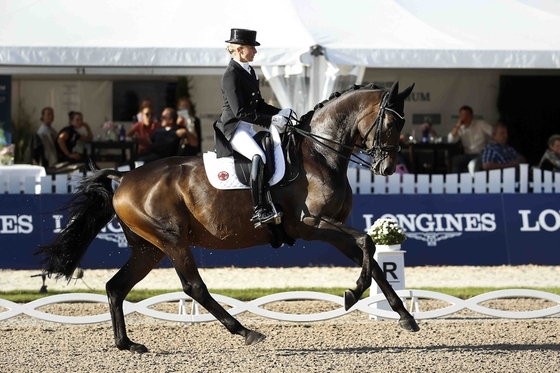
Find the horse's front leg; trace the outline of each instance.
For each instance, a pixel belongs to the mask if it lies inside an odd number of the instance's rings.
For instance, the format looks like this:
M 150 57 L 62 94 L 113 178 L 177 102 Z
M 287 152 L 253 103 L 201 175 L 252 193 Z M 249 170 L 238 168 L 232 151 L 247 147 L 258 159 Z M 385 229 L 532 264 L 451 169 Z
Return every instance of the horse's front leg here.
M 349 289 L 344 293 L 345 307 L 346 311 L 356 304 L 365 291 L 370 287 L 372 276 L 383 293 L 392 309 L 400 315 L 399 325 L 403 328 L 410 331 L 418 331 L 419 328 L 413 317 L 406 309 L 403 303 L 387 280 L 385 274 L 373 257 L 375 250 L 375 245 L 368 235 L 345 224 L 335 220 L 326 218 L 322 218 L 312 231 L 310 236 L 305 238 L 317 239 L 331 244 L 362 268 L 354 290 Z
M 416 332 L 420 329 L 414 318 L 406 309 L 402 301 L 393 288 L 386 279 L 386 275 L 382 270 L 376 260 L 372 260 L 372 271 L 373 277 L 379 287 L 393 310 L 398 313 L 400 317 L 399 321 L 399 325 L 404 329 L 412 332 Z M 374 247 L 373 251 L 375 251 L 375 247 L 370 237 L 366 235 L 369 240 Z
M 319 240 L 330 244 L 334 246 L 346 256 L 361 267 L 361 272 L 356 284 L 356 288 L 347 290 L 344 295 L 345 301 L 345 309 L 348 310 L 356 303 L 367 289 L 371 286 L 372 280 L 372 271 L 373 255 L 375 247 L 369 236 L 339 221 L 327 217 L 317 218 L 308 217 L 303 220 L 304 225 L 302 238 L 309 241 L 314 240 Z

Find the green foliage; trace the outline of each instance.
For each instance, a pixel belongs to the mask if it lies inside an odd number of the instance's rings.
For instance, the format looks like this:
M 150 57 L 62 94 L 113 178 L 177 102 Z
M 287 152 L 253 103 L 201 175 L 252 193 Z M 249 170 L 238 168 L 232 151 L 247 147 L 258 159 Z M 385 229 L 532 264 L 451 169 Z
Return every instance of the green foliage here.
M 181 76 L 183 77 L 178 77 L 176 89 L 176 98 L 177 100 L 182 97 L 185 97 L 190 98 L 190 91 L 192 87 L 192 78 L 191 78 L 187 76 Z
M 20 99 L 18 103 L 18 118 L 17 122 L 12 122 L 12 141 L 15 145 L 14 163 L 29 163 L 28 151 L 29 143 L 32 134 L 36 132 L 36 128 L 32 119 L 34 112 L 29 113 L 24 107 L 24 100 Z
M 218 289 L 214 290 L 210 289 L 211 293 L 219 294 L 243 301 L 250 301 L 268 295 L 282 292 L 295 291 L 313 291 L 342 296 L 346 288 L 301 288 L 270 288 L 240 289 Z M 48 296 L 69 293 L 91 293 L 105 295 L 105 291 L 79 290 L 67 292 L 57 291 L 50 291 L 45 294 L 41 294 L 36 291 L 15 291 L 0 292 L 0 298 L 17 303 L 27 303 Z M 455 288 L 419 288 L 415 290 L 427 290 L 450 295 L 462 299 L 468 299 L 481 294 L 493 291 L 506 289 L 508 288 L 477 287 Z M 163 290 L 132 290 L 125 299 L 131 302 L 138 302 L 149 298 L 158 295 L 182 291 L 179 289 L 172 290 L 167 289 Z M 538 290 L 559 295 L 560 295 L 560 288 L 541 288 L 529 287 L 528 289 Z M 364 297 L 370 295 L 366 291 Z

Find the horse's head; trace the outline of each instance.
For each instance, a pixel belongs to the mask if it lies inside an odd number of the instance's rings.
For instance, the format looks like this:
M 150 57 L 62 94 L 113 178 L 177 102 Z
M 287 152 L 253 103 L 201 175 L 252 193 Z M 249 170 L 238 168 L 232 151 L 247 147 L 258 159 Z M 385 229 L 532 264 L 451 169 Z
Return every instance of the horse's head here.
M 415 84 L 413 84 L 400 93 L 398 93 L 398 82 L 395 82 L 389 92 L 384 93 L 379 104 L 375 121 L 369 123 L 362 121 L 359 125 L 359 131 L 362 138 L 362 147 L 366 148 L 368 154 L 372 157 L 371 167 L 371 171 L 379 175 L 390 175 L 394 173 L 396 168 L 398 158 L 400 134 L 405 124 L 404 111 L 404 102 L 411 92 Z

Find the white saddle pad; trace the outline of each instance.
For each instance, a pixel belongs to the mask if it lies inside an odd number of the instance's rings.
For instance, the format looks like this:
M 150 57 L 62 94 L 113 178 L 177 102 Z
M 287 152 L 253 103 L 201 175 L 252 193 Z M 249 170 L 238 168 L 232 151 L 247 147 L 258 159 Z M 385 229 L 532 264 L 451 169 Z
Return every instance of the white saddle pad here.
M 249 189 L 249 187 L 240 182 L 236 174 L 233 156 L 229 157 L 216 158 L 215 152 L 207 152 L 203 154 L 203 158 L 206 174 L 212 186 L 218 189 L 228 190 L 231 189 Z M 280 139 L 280 135 L 275 127 L 271 125 L 270 130 L 272 136 L 274 147 L 274 152 L 275 172 L 269 183 L 271 186 L 276 184 L 283 178 L 285 171 L 285 164 Z

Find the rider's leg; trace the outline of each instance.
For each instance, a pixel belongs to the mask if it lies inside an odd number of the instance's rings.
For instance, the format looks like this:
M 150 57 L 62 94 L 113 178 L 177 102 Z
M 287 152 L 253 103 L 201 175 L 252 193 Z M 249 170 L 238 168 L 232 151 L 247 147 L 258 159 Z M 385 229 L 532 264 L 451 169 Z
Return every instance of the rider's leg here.
M 266 202 L 265 194 L 268 185 L 263 181 L 264 165 L 260 156 L 261 155 L 254 155 L 252 159 L 251 170 L 251 181 L 250 179 L 251 195 L 254 209 L 252 218 L 251 219 L 254 223 L 255 228 L 260 228 L 265 224 L 272 223 L 275 219 L 275 215 Z
M 233 149 L 247 158 L 252 160 L 250 181 L 251 195 L 254 209 L 251 221 L 253 221 L 256 229 L 266 224 L 270 223 L 275 220 L 276 216 L 268 204 L 265 194 L 268 188 L 268 184 L 264 179 L 264 163 L 266 163 L 266 157 L 264 153 L 254 140 L 253 136 L 255 132 L 252 125 L 248 123 L 241 122 L 235 132 L 230 142 Z
M 233 149 L 248 159 L 252 161 L 254 155 L 260 155 L 263 162 L 266 164 L 266 157 L 262 149 L 258 145 L 253 138 L 253 135 L 256 133 L 251 124 L 244 122 L 240 122 L 239 126 L 234 133 L 230 142 Z

